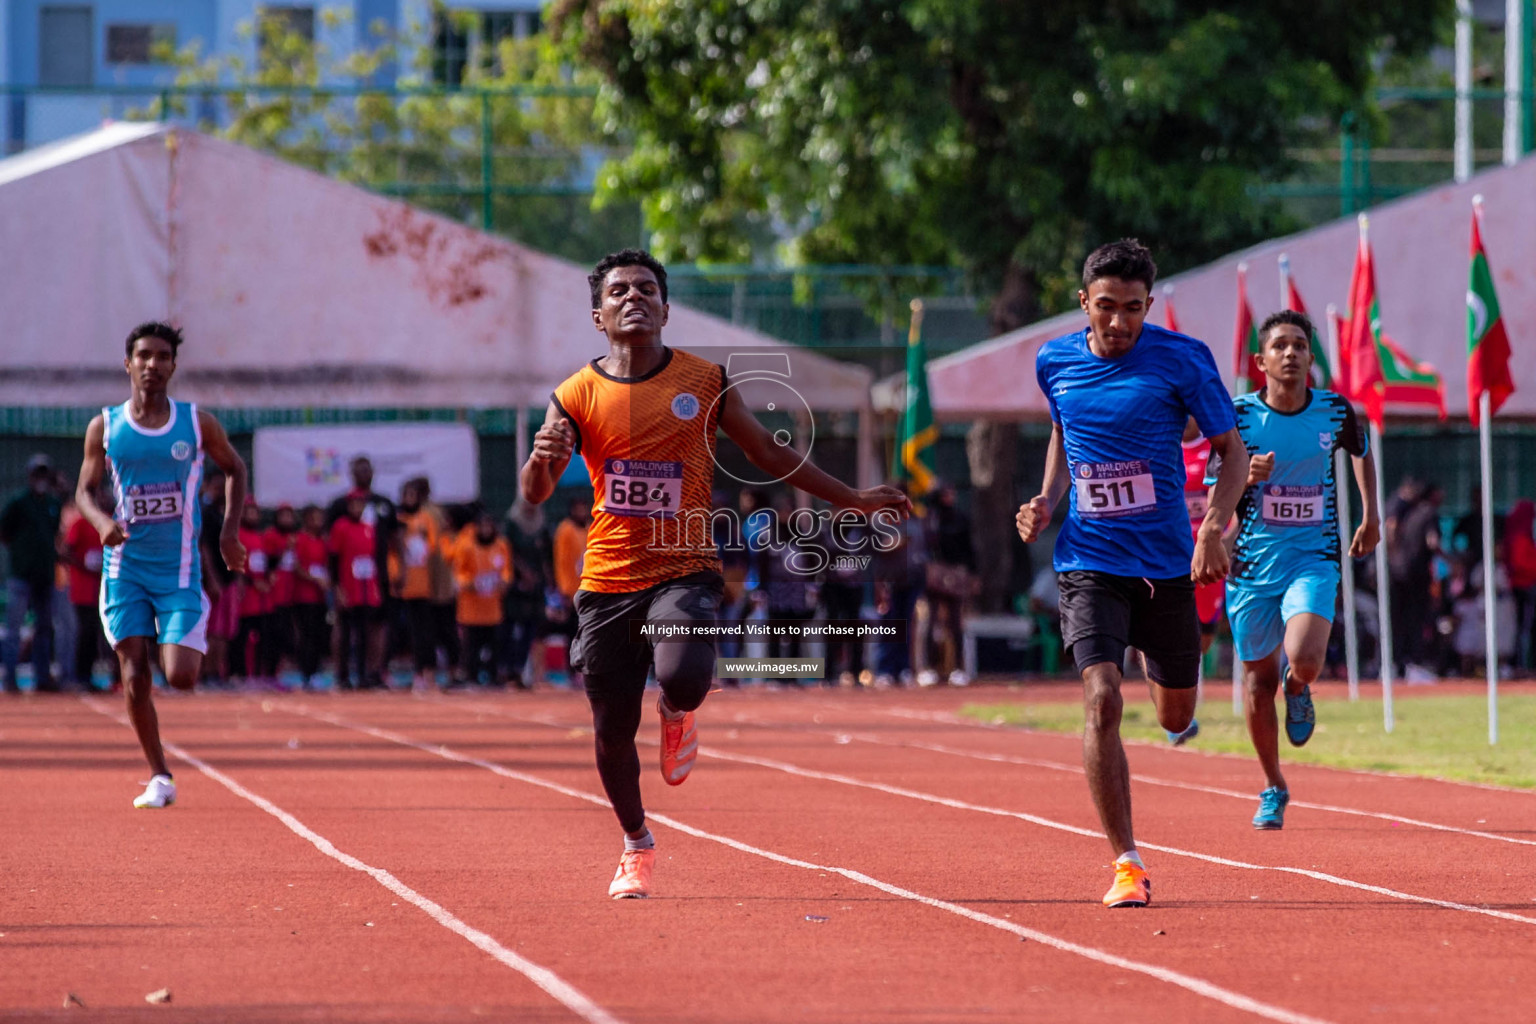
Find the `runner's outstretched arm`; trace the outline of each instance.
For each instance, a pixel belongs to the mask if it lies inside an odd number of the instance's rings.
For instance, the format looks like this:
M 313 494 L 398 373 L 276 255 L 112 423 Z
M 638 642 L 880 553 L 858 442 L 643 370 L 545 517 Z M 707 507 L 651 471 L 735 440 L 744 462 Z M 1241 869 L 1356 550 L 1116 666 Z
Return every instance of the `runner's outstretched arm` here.
M 1048 448 L 1041 492 L 1028 503 L 1021 506 L 1016 516 L 1016 525 L 1021 539 L 1028 543 L 1035 542 L 1050 522 L 1056 506 L 1066 492 L 1069 482 L 1069 473 L 1060 423 L 1054 423 Z
M 100 482 L 105 462 L 104 431 L 104 418 L 98 415 L 89 422 L 85 438 L 83 462 L 77 478 L 76 505 L 80 513 L 97 531 L 105 547 L 113 547 L 121 544 L 125 538 L 124 528 L 98 506 L 94 493 Z
M 1221 460 L 1217 478 L 1209 493 L 1208 509 L 1199 530 L 1191 566 L 1191 578 L 1198 584 L 1212 583 L 1226 578 L 1230 563 L 1227 550 L 1223 543 L 1223 535 L 1248 481 L 1250 459 L 1238 429 L 1234 428 L 1211 439 L 1212 452 Z
M 545 424 L 536 432 L 529 458 L 520 471 L 519 483 L 522 495 L 527 502 L 537 505 L 548 499 L 568 464 L 575 446 L 576 434 L 574 428 L 558 404 L 552 400 L 547 409 Z
M 1376 474 L 1373 453 L 1368 452 L 1363 456 L 1351 456 L 1357 489 L 1360 494 L 1364 511 L 1362 522 L 1355 533 L 1349 551 L 1350 558 L 1362 558 L 1373 552 L 1380 539 L 1380 524 L 1376 490 Z
M 890 509 L 904 518 L 911 513 L 910 499 L 899 489 L 886 484 L 866 489 L 855 489 L 824 472 L 790 445 L 780 445 L 753 415 L 736 389 L 726 390 L 719 422 L 723 430 L 755 466 L 801 490 L 827 501 L 837 508 L 847 508 L 869 513 L 882 509 Z

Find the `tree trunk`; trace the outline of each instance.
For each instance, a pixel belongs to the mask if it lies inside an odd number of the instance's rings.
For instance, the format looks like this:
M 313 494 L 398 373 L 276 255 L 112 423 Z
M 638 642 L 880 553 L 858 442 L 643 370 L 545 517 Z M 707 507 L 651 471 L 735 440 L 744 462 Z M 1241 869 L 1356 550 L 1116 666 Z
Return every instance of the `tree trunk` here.
M 981 589 L 977 599 L 978 610 L 988 613 L 1009 612 L 1010 584 L 1018 540 L 1014 520 L 1019 502 L 1016 483 L 1019 428 L 1012 422 L 977 421 L 967 436 L 967 453 L 974 494 L 972 525 Z M 1011 261 L 991 310 L 990 323 L 995 337 L 1031 322 L 1037 312 L 1037 288 L 1033 272 Z M 1034 387 L 1032 367 L 1021 367 L 1017 380 L 1020 387 Z

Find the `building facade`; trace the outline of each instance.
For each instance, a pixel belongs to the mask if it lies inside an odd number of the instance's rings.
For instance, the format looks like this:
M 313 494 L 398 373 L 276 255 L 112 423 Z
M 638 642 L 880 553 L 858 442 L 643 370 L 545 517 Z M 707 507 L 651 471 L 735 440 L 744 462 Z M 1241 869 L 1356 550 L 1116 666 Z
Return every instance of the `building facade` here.
M 105 120 L 120 118 L 153 105 L 159 88 L 175 83 L 176 69 L 158 59 L 164 45 L 178 50 L 193 45 L 203 57 L 240 57 L 253 68 L 263 59 L 257 26 L 271 18 L 339 56 L 396 40 L 401 44 L 400 61 L 364 84 L 391 85 L 406 78 L 457 87 L 478 48 L 508 37 L 523 38 L 541 30 L 539 0 L 337 0 L 321 3 L 268 3 L 257 0 L 0 0 L 0 84 L 7 89 L 0 104 L 0 140 L 5 152 L 14 152 L 98 127 Z M 399 71 L 422 68 L 420 76 Z

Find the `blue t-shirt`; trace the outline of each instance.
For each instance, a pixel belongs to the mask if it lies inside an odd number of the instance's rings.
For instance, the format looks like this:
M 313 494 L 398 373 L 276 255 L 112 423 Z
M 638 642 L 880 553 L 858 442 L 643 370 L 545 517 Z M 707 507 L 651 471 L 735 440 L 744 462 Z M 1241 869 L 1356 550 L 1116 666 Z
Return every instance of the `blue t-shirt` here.
M 1198 340 L 1146 323 L 1133 349 L 1119 358 L 1100 358 L 1089 349 L 1087 329 L 1046 342 L 1037 353 L 1036 378 L 1048 400 L 1053 420 L 1061 427 L 1071 480 L 1069 511 L 1055 546 L 1054 564 L 1056 571 L 1086 570 L 1151 579 L 1187 576 L 1194 548 L 1183 494 L 1186 477 L 1180 441 L 1190 415 L 1208 438 L 1220 435 L 1234 428 L 1233 405 L 1208 347 Z
M 1349 402 L 1332 391 L 1310 389 L 1307 405 L 1292 414 L 1273 409 L 1266 403 L 1267 388 L 1234 399 L 1237 427 L 1250 455 L 1274 452 L 1276 461 L 1269 481 L 1246 489 L 1237 509 L 1240 531 L 1235 545 L 1230 581 L 1234 586 L 1256 588 L 1287 585 L 1303 570 L 1322 564 L 1338 565 L 1340 553 L 1334 453 L 1341 448 L 1353 456 L 1364 456 L 1369 445 Z

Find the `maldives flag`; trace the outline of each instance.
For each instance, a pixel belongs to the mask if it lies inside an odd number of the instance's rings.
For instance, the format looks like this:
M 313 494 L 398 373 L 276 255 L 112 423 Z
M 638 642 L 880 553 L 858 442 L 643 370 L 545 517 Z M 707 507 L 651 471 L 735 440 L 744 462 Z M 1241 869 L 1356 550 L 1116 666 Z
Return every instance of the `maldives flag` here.
M 1372 421 L 1380 428 L 1383 423 L 1381 395 L 1377 386 L 1383 379 L 1381 361 L 1376 341 L 1380 331 L 1380 314 L 1376 291 L 1372 256 L 1362 217 L 1362 227 L 1350 288 L 1349 317 L 1341 322 L 1339 364 L 1336 380 L 1338 392 L 1351 400 L 1364 405 Z
M 1238 305 L 1234 341 L 1234 393 L 1242 394 L 1265 386 L 1266 378 L 1256 361 L 1260 349 L 1257 328 L 1246 292 L 1246 276 L 1247 266 L 1244 262 L 1238 266 Z
M 1309 339 L 1312 361 L 1311 382 L 1314 387 L 1323 388 L 1332 388 L 1334 383 L 1333 376 L 1325 347 L 1320 340 L 1315 325 Z M 1285 283 L 1284 308 L 1308 315 L 1307 310 L 1291 275 L 1288 257 L 1281 255 L 1280 260 L 1281 272 Z
M 1383 380 L 1377 386 L 1382 401 L 1400 405 L 1430 406 L 1436 408 L 1441 419 L 1446 419 L 1445 391 L 1442 378 L 1431 364 L 1420 362 L 1410 356 L 1389 337 L 1378 332 L 1378 351 Z
M 1474 426 L 1480 424 L 1480 396 L 1485 391 L 1490 395 L 1490 415 L 1495 414 L 1515 388 L 1509 368 L 1511 351 L 1486 254 L 1480 235 L 1480 205 L 1474 207 L 1471 232 L 1471 271 L 1466 299 L 1468 307 L 1468 386 L 1470 419 Z

